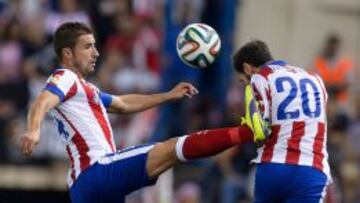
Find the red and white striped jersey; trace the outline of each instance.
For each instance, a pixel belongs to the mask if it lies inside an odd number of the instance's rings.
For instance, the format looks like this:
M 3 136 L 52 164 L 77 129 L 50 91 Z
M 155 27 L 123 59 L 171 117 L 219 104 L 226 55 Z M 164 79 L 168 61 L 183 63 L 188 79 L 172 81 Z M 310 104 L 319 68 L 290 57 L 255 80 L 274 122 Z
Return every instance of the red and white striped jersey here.
M 328 155 L 326 147 L 327 135 L 326 110 L 327 94 L 322 79 L 318 76 L 303 69 L 289 65 L 283 61 L 272 61 L 261 68 L 260 72 L 252 76 L 251 81 L 252 88 L 256 98 L 259 102 L 259 107 L 262 113 L 263 118 L 270 122 L 272 129 L 272 133 L 269 138 L 262 147 L 258 149 L 258 157 L 254 160 L 256 163 L 267 162 L 280 163 L 311 166 L 324 172 L 330 178 L 330 171 L 328 163 Z
M 116 148 L 114 143 L 112 130 L 109 121 L 106 111 L 106 101 L 102 97 L 102 93 L 93 85 L 80 78 L 73 72 L 67 69 L 58 69 L 48 79 L 45 89 L 59 96 L 61 103 L 55 109 L 51 110 L 50 114 L 53 118 L 59 133 L 65 143 L 67 152 L 70 158 L 71 166 L 69 171 L 68 182 L 69 188 L 79 174 L 86 169 L 104 155 L 115 152 Z

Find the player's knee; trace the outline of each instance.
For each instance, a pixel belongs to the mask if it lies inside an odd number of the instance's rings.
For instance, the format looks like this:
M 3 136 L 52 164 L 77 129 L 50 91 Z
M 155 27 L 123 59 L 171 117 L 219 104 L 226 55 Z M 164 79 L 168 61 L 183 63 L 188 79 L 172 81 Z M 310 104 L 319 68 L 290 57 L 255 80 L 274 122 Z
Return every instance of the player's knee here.
M 171 138 L 167 141 L 165 142 L 169 142 L 169 144 L 174 150 L 174 146 L 175 147 L 178 140 L 178 137 L 173 137 L 175 138 Z
M 172 138 L 164 142 L 160 143 L 158 143 L 164 147 L 162 147 L 164 150 L 162 155 L 168 159 L 170 161 L 177 161 L 176 154 L 176 146 L 178 139 L 177 137 L 173 138 Z
M 150 177 L 155 177 L 161 174 L 161 173 L 175 165 L 177 163 L 177 159 L 175 150 L 175 146 L 177 141 L 177 138 L 172 138 L 168 140 L 160 143 L 156 144 L 153 149 L 149 152 L 147 164 L 147 170 Z

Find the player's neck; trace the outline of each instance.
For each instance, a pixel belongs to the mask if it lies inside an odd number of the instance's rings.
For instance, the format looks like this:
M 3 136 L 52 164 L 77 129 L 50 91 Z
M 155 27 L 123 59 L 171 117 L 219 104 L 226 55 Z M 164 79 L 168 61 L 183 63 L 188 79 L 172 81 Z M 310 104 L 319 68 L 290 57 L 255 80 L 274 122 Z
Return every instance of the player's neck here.
M 60 66 L 65 69 L 68 69 L 75 73 L 79 78 L 84 79 L 85 79 L 85 77 L 75 66 L 67 64 L 68 63 L 61 63 Z

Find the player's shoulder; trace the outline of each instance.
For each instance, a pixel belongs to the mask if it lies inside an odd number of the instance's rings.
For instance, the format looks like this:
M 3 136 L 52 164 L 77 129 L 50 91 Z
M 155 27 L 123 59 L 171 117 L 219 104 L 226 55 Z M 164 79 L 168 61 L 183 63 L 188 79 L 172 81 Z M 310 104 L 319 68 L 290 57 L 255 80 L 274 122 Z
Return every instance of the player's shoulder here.
M 77 77 L 77 76 L 74 72 L 69 69 L 63 68 L 57 68 L 57 70 L 56 68 L 52 74 L 52 76 L 58 75 L 56 76 L 71 77 Z
M 51 83 L 55 85 L 68 81 L 66 82 L 73 82 L 77 79 L 77 75 L 72 71 L 68 69 L 61 68 L 57 68 L 49 77 L 47 83 Z
M 270 75 L 274 73 L 274 71 L 272 67 L 270 66 L 263 66 L 260 70 L 257 75 L 259 77 L 261 77 L 267 80 L 268 80 Z
M 313 80 L 314 81 L 317 83 L 319 83 L 323 86 L 324 86 L 324 82 L 322 78 L 318 73 L 313 70 L 307 70 L 307 74 L 308 74 L 310 79 L 310 76 Z
M 321 81 L 323 80 L 321 78 L 316 71 L 312 69 L 308 69 L 300 67 L 292 67 L 297 71 L 295 72 L 299 74 L 294 74 L 294 77 L 305 78 L 309 78 L 307 79 Z
M 256 75 L 255 73 L 256 77 L 262 78 L 261 77 L 266 80 L 269 80 L 272 75 L 275 74 L 281 69 L 288 65 L 286 61 L 280 60 L 273 60 L 268 62 L 261 67 L 259 72 Z
M 252 75 L 251 79 L 251 83 L 266 83 L 270 81 L 271 79 L 271 77 L 274 73 L 274 71 L 273 67 L 269 66 L 262 66 L 260 70 L 256 73 Z

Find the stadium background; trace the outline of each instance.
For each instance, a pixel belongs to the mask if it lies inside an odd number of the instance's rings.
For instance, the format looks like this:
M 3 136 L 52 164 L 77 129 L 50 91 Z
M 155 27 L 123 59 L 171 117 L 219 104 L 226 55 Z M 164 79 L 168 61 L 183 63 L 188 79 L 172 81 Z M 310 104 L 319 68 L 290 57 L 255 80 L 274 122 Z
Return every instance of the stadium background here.
M 172 103 L 136 115 L 124 116 L 110 116 L 118 148 L 149 141 L 159 141 L 174 136 L 182 135 L 196 130 L 237 124 L 242 113 L 242 87 L 233 77 L 230 57 L 233 52 L 248 40 L 259 38 L 268 43 L 276 58 L 286 60 L 290 63 L 309 68 L 314 68 L 314 60 L 321 55 L 329 37 L 338 39 L 339 44 L 338 57 L 331 59 L 335 61 L 343 57 L 352 64 L 352 69 L 346 74 L 344 87 L 349 96 L 346 101 L 337 99 L 331 79 L 328 84 L 330 97 L 328 113 L 329 125 L 328 147 L 334 182 L 326 202 L 360 203 L 360 123 L 359 72 L 357 64 L 360 58 L 360 2 L 356 0 L 134 0 L 0 0 L 0 202 L 69 202 L 66 190 L 67 156 L 49 118 L 42 125 L 42 136 L 40 144 L 31 158 L 25 159 L 19 152 L 16 142 L 25 129 L 25 118 L 28 105 L 41 90 L 44 83 L 56 64 L 55 55 L 52 50 L 51 37 L 57 26 L 66 21 L 80 21 L 90 24 L 96 32 L 97 46 L 101 55 L 94 75 L 88 78 L 103 90 L 115 94 L 134 92 L 148 93 L 169 90 L 176 82 L 184 80 L 194 83 L 200 89 L 200 95 L 190 101 Z M 212 158 L 183 164 L 166 173 L 155 187 L 136 192 L 128 198 L 128 203 L 197 203 L 229 203 L 250 202 L 253 179 L 253 169 L 248 163 L 255 155 L 255 147 L 249 144 Z M 203 22 L 215 27 L 222 40 L 222 52 L 212 67 L 202 70 L 191 69 L 182 64 L 176 55 L 175 44 L 176 36 L 185 25 L 192 22 Z

